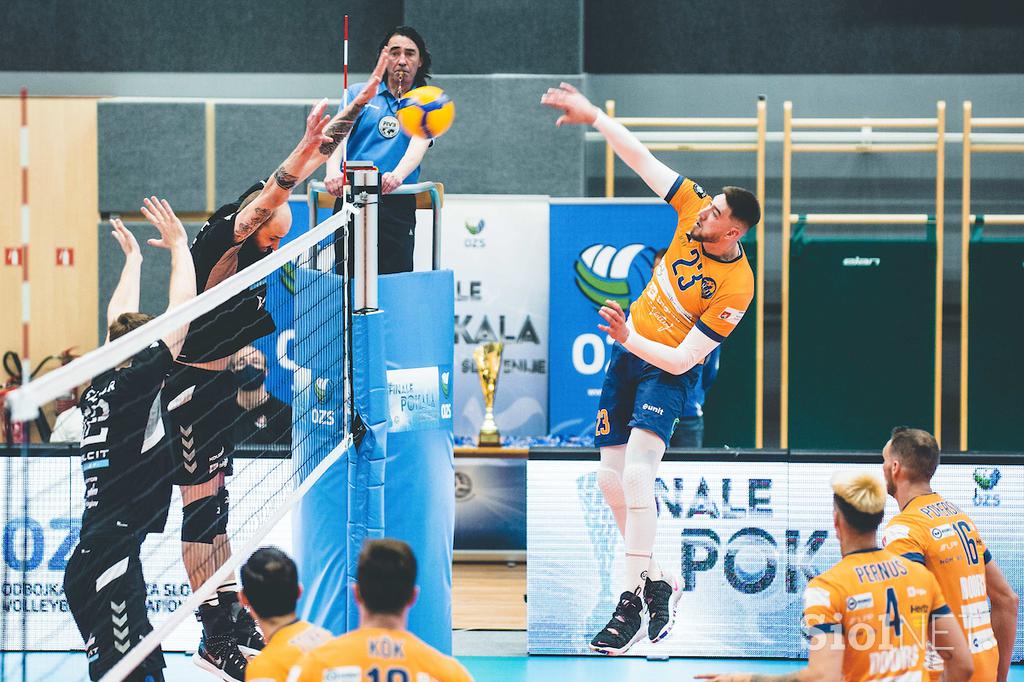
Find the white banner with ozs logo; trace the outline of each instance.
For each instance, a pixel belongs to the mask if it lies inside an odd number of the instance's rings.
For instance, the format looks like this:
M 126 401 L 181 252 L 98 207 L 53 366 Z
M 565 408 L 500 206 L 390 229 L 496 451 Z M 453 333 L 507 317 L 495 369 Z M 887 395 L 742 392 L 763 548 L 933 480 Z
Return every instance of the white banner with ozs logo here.
M 755 462 L 730 460 L 675 461 L 661 463 L 655 485 L 658 521 L 655 555 L 663 569 L 678 575 L 682 588 L 675 627 L 667 639 L 653 645 L 646 639 L 629 650 L 630 655 L 750 657 L 803 657 L 808 652 L 800 628 L 804 591 L 809 580 L 834 565 L 841 558 L 833 524 L 831 477 L 837 471 L 867 471 L 881 478 L 881 464 Z M 588 643 L 610 618 L 619 594 L 624 590 L 624 549 L 615 521 L 596 483 L 598 461 L 530 460 L 528 466 L 528 649 L 531 654 L 590 654 Z M 1024 511 L 1024 465 L 942 464 L 933 480 L 933 488 L 970 515 L 992 555 L 1017 593 L 1024 589 L 1024 560 L 1015 523 Z M 894 500 L 888 499 L 883 527 L 898 511 Z M 1021 637 L 1019 633 L 1013 660 L 1021 658 Z
M 538 196 L 504 196 L 448 195 L 444 205 L 441 251 L 441 267 L 454 271 L 455 282 L 454 431 L 456 436 L 477 437 L 484 415 L 484 402 L 472 352 L 478 346 L 491 340 L 503 343 L 502 367 L 494 407 L 496 422 L 503 436 L 538 436 L 547 434 L 548 283 L 549 279 L 548 246 L 548 197 Z M 429 230 L 429 212 L 421 211 L 417 230 Z

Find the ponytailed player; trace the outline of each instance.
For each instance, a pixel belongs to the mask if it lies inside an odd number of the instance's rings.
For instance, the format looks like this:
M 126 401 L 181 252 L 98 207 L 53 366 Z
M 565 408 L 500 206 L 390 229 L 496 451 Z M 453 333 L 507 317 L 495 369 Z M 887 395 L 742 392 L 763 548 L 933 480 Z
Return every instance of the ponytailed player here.
M 162 532 L 172 487 L 166 475 L 166 452 L 157 446 L 163 434 L 157 397 L 164 379 L 184 341 L 187 325 L 148 346 L 125 363 L 95 377 L 79 402 L 84 422 L 80 449 L 86 492 L 80 539 L 65 569 L 64 588 L 68 604 L 86 646 L 91 680 L 98 680 L 152 629 L 146 613 L 147 590 L 139 558 L 141 542 L 148 532 Z M 167 203 L 154 197 L 145 200 L 142 213 L 161 233 L 161 238 L 149 240 L 151 245 L 169 250 L 171 257 L 168 311 L 196 296 L 195 274 L 184 228 Z M 125 255 L 125 265 L 107 308 L 108 343 L 146 323 L 152 317 L 139 312 L 141 252 L 134 237 L 117 218 L 112 220 L 113 234 Z M 126 679 L 133 681 L 160 681 L 165 662 L 158 647 Z
M 931 489 L 931 479 L 940 463 L 939 447 L 935 438 L 926 431 L 897 426 L 883 449 L 883 471 L 888 493 L 898 502 L 901 512 L 888 523 L 882 544 L 889 550 L 926 567 L 937 579 L 966 637 L 974 663 L 973 682 L 993 681 L 1005 682 L 1008 676 L 1013 648 L 1016 637 L 1018 598 L 981 538 L 975 523 L 961 509 Z M 943 662 L 933 649 L 929 649 L 926 667 L 933 682 L 940 680 L 943 673 Z
M 220 568 L 232 552 L 227 534 L 229 500 L 224 476 L 230 475 L 234 421 L 240 416 L 235 397 L 237 387 L 228 368 L 232 355 L 256 339 L 275 331 L 274 322 L 265 308 L 266 286 L 257 286 L 239 294 L 212 311 L 194 320 L 162 393 L 176 459 L 174 483 L 180 485 L 183 505 L 182 556 L 192 589 L 197 589 Z M 205 291 L 272 253 L 291 227 L 291 214 L 287 204 L 292 189 L 323 164 L 348 134 L 358 114 L 375 93 L 387 62 L 383 52 L 364 90 L 334 119 L 324 114 L 328 100 L 321 101 L 308 116 L 303 139 L 269 179 L 248 189 L 235 201 L 219 208 L 205 224 L 190 248 L 195 265 L 199 291 Z M 264 644 L 251 616 L 240 606 L 233 576 L 199 607 L 197 615 L 203 626 L 203 636 L 193 662 L 200 667 L 225 680 L 244 680 L 247 654 L 255 654 Z
M 657 521 L 654 494 L 655 476 L 677 417 L 700 378 L 703 360 L 737 327 L 753 297 L 754 279 L 739 239 L 761 219 L 760 204 L 750 191 L 730 186 L 714 197 L 655 158 L 631 132 L 605 115 L 572 86 L 564 83 L 542 95 L 542 103 L 563 112 L 557 123 L 594 125 L 616 152 L 652 189 L 678 212 L 676 232 L 649 284 L 631 307 L 628 319 L 617 303 L 610 301 L 599 312 L 607 323 L 598 327 L 616 340 L 602 390 L 597 419 L 595 442 L 602 451 L 598 482 L 624 539 L 626 576 L 623 591 L 610 621 L 592 640 L 591 649 L 609 655 L 623 654 L 644 635 L 641 628 L 645 606 L 648 618 L 647 636 L 654 643 L 667 636 L 673 625 L 675 607 L 681 594 L 679 579 L 663 570 L 653 555 Z

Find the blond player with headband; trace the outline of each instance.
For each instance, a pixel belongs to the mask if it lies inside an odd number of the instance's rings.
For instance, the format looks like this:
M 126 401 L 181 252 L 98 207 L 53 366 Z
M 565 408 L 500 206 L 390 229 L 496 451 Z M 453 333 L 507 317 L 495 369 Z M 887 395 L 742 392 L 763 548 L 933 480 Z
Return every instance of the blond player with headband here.
M 901 512 L 890 521 L 884 533 L 883 544 L 889 550 L 926 567 L 936 578 L 967 639 L 975 670 L 972 682 L 1005 682 L 1008 676 L 1017 627 L 1018 598 L 986 547 L 975 524 L 962 510 L 932 490 L 930 483 L 939 463 L 939 446 L 934 437 L 926 431 L 897 426 L 883 449 L 883 470 L 888 492 L 898 503 Z M 928 669 L 934 682 L 941 678 L 943 670 L 942 659 L 929 650 Z
M 805 589 L 803 627 L 810 640 L 807 668 L 781 675 L 739 674 L 699 675 L 695 678 L 723 682 L 927 682 L 925 667 L 926 644 L 932 640 L 946 663 L 946 682 L 967 682 L 974 668 L 964 638 L 935 578 L 923 566 L 877 546 L 877 529 L 883 518 L 886 495 L 881 481 L 871 474 L 838 474 L 833 477 L 833 518 L 842 558 L 836 565 L 810 581 Z
M 653 643 L 665 638 L 673 626 L 675 608 L 682 591 L 679 579 L 662 569 L 653 555 L 657 521 L 654 493 L 655 477 L 676 419 L 699 380 L 704 359 L 737 327 L 753 297 L 754 279 L 739 239 L 761 219 L 760 203 L 750 191 L 730 186 L 714 197 L 655 158 L 633 134 L 599 110 L 572 86 L 564 83 L 543 95 L 541 103 L 564 112 L 556 123 L 593 125 L 627 164 L 678 213 L 676 230 L 662 262 L 657 266 L 646 289 L 631 306 L 628 319 L 619 305 L 611 300 L 599 312 L 607 324 L 598 327 L 615 340 L 598 407 L 595 442 L 602 452 L 598 483 L 624 537 L 626 573 L 622 593 L 610 621 L 591 641 L 591 649 L 609 655 L 623 654 L 646 634 Z M 640 631 L 645 608 L 649 619 L 647 633 Z

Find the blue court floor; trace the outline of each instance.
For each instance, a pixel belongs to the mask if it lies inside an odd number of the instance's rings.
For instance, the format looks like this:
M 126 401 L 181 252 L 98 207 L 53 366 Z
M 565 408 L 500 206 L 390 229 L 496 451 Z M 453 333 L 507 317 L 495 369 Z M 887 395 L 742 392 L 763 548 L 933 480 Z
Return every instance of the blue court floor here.
M 613 679 L 619 682 L 645 682 L 651 680 L 688 680 L 698 673 L 734 671 L 742 672 L 781 673 L 799 668 L 802 663 L 795 661 L 780 661 L 716 659 L 673 659 L 669 661 L 654 662 L 636 658 L 562 657 L 488 656 L 465 656 L 459 658 L 478 682 L 593 682 L 604 679 Z M 78 682 L 87 680 L 84 654 L 45 653 L 15 654 L 0 655 L 0 673 L 4 682 Z M 187 654 L 168 654 L 165 675 L 168 682 L 215 680 L 193 666 Z M 1016 665 L 1010 672 L 1009 682 L 1024 682 L 1024 666 Z

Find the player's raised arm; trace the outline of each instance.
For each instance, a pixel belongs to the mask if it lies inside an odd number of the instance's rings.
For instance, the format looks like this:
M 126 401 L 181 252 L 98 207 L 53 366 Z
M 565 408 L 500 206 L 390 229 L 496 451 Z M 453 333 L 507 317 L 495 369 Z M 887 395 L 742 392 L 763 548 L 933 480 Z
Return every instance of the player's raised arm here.
M 674 347 L 646 338 L 636 331 L 627 320 L 624 311 L 617 302 L 608 299 L 605 305 L 599 311 L 599 315 L 606 321 L 608 325 L 598 325 L 598 329 L 606 333 L 632 353 L 643 360 L 665 371 L 675 375 L 682 375 L 700 362 L 718 346 L 720 342 L 710 338 L 696 327 L 692 328 L 680 344 Z
M 194 263 L 188 247 L 187 233 L 167 201 L 154 196 L 144 200 L 144 205 L 141 210 L 146 219 L 156 227 L 161 235 L 159 239 L 148 239 L 148 245 L 168 249 L 171 257 L 171 270 L 168 293 L 168 312 L 196 296 L 196 279 Z M 187 324 L 167 335 L 163 340 L 168 347 L 172 357 L 177 357 L 189 328 Z
M 119 218 L 111 218 L 110 222 L 113 229 L 111 233 L 120 246 L 125 256 L 125 260 L 118 283 L 108 303 L 107 316 L 108 335 L 106 340 L 109 341 L 109 325 L 124 312 L 139 312 L 141 265 L 143 260 L 139 246 L 133 234 L 127 229 Z
M 259 196 L 242 210 L 235 221 L 234 234 L 235 244 L 242 242 L 268 221 L 276 209 L 285 205 L 295 185 L 305 180 L 331 157 L 341 142 L 350 132 L 358 115 L 376 92 L 386 66 L 385 54 L 383 50 L 375 68 L 362 92 L 341 112 L 332 118 L 326 114 L 327 100 L 323 99 L 316 105 L 307 118 L 305 133 L 297 146 L 267 181 Z
M 667 196 L 679 174 L 660 161 L 626 128 L 609 117 L 591 102 L 573 86 L 563 82 L 559 88 L 549 88 L 540 100 L 543 105 L 563 111 L 563 115 L 557 119 L 556 125 L 571 124 L 593 125 L 605 138 L 619 157 L 638 174 L 656 195 L 663 199 Z
M 997 682 L 1006 682 L 1010 668 L 1012 653 L 1016 636 L 1019 598 L 994 560 L 988 561 L 985 568 L 986 588 L 991 604 L 991 619 L 992 629 L 996 639 L 999 653 L 999 661 Z

